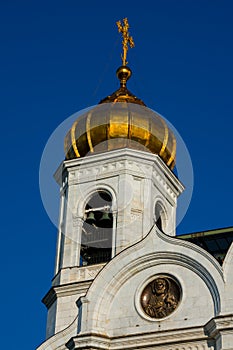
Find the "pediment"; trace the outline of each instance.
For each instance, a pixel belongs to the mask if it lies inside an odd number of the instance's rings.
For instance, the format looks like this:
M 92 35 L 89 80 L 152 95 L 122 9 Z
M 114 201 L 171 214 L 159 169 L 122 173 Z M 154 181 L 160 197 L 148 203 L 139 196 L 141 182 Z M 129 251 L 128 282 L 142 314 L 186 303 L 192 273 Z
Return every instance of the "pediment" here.
M 161 326 L 168 331 L 172 327 L 197 326 L 201 323 L 205 324 L 209 319 L 219 314 L 221 309 L 221 295 L 224 289 L 223 271 L 217 261 L 209 254 L 201 248 L 189 242 L 184 241 L 165 235 L 155 225 L 144 239 L 123 251 L 116 256 L 102 269 L 93 282 L 85 297 L 80 299 L 79 304 L 82 316 L 80 332 L 94 331 L 94 332 L 120 336 L 142 331 L 160 330 Z M 180 288 L 181 295 L 173 312 L 160 319 L 154 319 L 143 312 L 140 302 L 141 294 L 146 285 L 160 277 L 172 281 L 176 281 Z

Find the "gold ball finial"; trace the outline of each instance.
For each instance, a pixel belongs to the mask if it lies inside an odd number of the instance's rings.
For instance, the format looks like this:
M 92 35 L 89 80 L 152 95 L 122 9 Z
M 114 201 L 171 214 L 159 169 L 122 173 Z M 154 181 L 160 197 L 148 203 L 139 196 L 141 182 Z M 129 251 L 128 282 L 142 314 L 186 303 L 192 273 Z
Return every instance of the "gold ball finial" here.
M 131 77 L 132 73 L 131 69 L 129 67 L 125 66 L 122 66 L 118 68 L 116 72 L 117 77 L 120 81 L 121 88 L 122 87 L 126 87 L 126 83 L 129 78 Z

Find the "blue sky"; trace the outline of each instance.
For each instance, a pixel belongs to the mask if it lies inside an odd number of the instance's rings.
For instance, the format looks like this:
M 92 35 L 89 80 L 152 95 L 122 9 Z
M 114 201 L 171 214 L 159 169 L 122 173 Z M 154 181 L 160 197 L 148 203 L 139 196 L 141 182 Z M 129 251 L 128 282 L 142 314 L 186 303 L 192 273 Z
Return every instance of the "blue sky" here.
M 50 288 L 54 267 L 56 236 L 56 228 L 50 221 L 42 204 L 38 182 L 40 159 L 47 140 L 56 127 L 68 117 L 81 109 L 95 104 L 118 87 L 115 71 L 120 64 L 121 40 L 115 24 L 117 20 L 128 17 L 136 47 L 129 52 L 129 64 L 134 73 L 127 86 L 150 107 L 166 117 L 178 130 L 190 153 L 194 171 L 194 192 L 188 212 L 178 228 L 179 234 L 229 226 L 233 226 L 232 209 L 233 188 L 232 175 L 233 85 L 233 2 L 229 0 L 161 0 L 137 2 L 131 0 L 119 3 L 106 1 L 16 1 L 1 2 L 0 9 L 1 51 L 0 60 L 1 88 L 2 158 L 2 206 L 2 251 L 1 255 L 2 279 L 1 297 L 2 303 L 2 347 L 13 348 L 16 340 L 19 349 L 32 350 L 45 339 L 46 309 L 39 301 Z

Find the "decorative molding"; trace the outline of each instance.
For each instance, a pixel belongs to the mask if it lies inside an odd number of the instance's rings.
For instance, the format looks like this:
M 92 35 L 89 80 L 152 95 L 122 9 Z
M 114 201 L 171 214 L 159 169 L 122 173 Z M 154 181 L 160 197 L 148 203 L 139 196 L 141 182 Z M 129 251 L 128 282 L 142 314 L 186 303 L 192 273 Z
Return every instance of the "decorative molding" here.
M 81 294 L 85 295 L 85 294 L 90 286 L 91 282 L 92 281 L 87 281 L 80 283 L 81 282 L 76 283 L 72 283 L 58 286 L 52 287 L 44 297 L 42 301 L 47 308 L 48 310 L 54 302 L 60 297 L 70 296 L 76 294 Z
M 222 268 L 219 264 L 218 262 L 212 255 L 202 248 L 195 244 L 185 240 L 179 239 L 179 236 L 173 237 L 169 236 L 164 234 L 158 230 L 157 231 L 157 235 L 163 240 L 168 243 L 177 245 L 185 247 L 190 249 L 200 254 L 212 263 L 220 275 L 222 280 L 224 281 L 223 269 Z
M 229 314 L 231 315 L 221 315 L 214 318 L 209 321 L 205 326 L 205 330 L 207 334 L 211 337 L 216 338 L 214 339 L 218 338 L 220 333 L 225 332 L 230 332 L 232 335 L 232 345 L 233 343 L 233 314 Z
M 83 224 L 83 217 L 80 217 L 75 214 L 77 213 L 73 213 L 72 215 L 73 221 L 73 225 L 74 227 L 78 227 L 79 225 Z
M 142 218 L 143 211 L 140 209 L 135 208 L 131 208 L 131 214 L 130 212 L 131 221 L 134 220 Z
M 83 282 L 91 280 L 93 280 L 100 271 L 106 264 L 107 263 L 102 263 L 93 265 L 85 266 L 77 266 L 64 268 L 60 269 L 58 273 L 54 276 L 52 285 L 55 287 L 59 285 L 63 285 L 67 284 L 71 282 Z
M 69 184 L 80 183 L 81 179 L 85 182 L 90 180 L 91 177 L 102 176 L 108 177 L 110 173 L 111 176 L 118 175 L 120 171 L 126 169 L 132 172 L 132 176 L 136 170 L 138 175 L 139 169 L 142 176 L 145 177 L 145 173 L 152 172 L 152 170 L 161 173 L 159 175 L 166 174 L 166 179 L 165 183 L 168 181 L 172 186 L 172 191 L 177 195 L 183 191 L 184 187 L 169 168 L 165 164 L 158 155 L 152 154 L 137 150 L 133 150 L 125 148 L 125 149 L 109 151 L 105 153 L 97 154 L 87 157 L 64 161 L 64 166 L 58 169 L 58 172 L 62 170 L 65 173 L 73 174 L 69 178 Z M 142 164 L 143 168 L 141 170 L 140 168 Z M 147 169 L 151 166 L 151 170 Z
M 168 331 L 155 332 L 151 333 L 144 333 L 129 335 L 122 337 L 109 337 L 105 334 L 89 333 L 81 333 L 69 340 L 66 345 L 69 350 L 87 349 L 97 350 L 95 349 L 112 350 L 132 350 L 141 348 L 146 349 L 152 349 L 161 350 L 214 350 L 214 342 L 206 335 L 205 335 L 202 327 L 192 327 L 194 328 L 180 329 L 176 329 Z

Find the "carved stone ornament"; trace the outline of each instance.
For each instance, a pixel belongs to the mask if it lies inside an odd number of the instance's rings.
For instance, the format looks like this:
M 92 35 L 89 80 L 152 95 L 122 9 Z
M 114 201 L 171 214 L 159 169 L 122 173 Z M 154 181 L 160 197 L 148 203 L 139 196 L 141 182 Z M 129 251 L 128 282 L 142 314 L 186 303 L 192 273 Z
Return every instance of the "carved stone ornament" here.
M 165 276 L 159 276 L 149 283 L 144 289 L 141 295 L 141 305 L 145 313 L 152 318 L 159 319 L 163 318 L 171 314 L 177 307 L 179 303 L 181 296 L 181 290 L 178 284 L 172 278 Z

